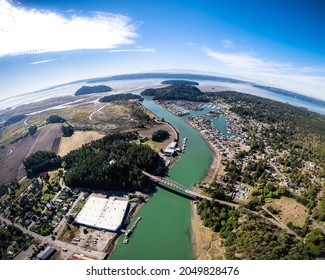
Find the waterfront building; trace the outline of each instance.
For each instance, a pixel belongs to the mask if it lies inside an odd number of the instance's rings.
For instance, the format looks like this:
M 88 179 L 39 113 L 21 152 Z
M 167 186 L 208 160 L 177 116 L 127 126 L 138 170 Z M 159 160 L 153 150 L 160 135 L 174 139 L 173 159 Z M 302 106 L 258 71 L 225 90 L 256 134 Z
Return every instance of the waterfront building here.
M 86 203 L 76 218 L 75 223 L 83 226 L 90 227 L 101 230 L 106 230 L 112 232 L 118 232 L 122 226 L 127 215 L 129 209 L 129 205 L 128 201 L 118 199 L 115 197 L 106 198 L 90 196 Z

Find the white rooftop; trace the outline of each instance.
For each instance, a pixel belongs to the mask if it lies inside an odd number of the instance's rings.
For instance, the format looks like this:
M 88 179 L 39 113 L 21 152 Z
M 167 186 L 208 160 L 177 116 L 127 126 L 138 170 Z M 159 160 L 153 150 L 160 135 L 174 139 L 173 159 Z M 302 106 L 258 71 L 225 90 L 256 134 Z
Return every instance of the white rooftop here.
M 116 197 L 104 198 L 91 196 L 75 219 L 75 222 L 87 226 L 93 227 L 98 229 L 102 229 L 110 231 L 117 231 L 122 224 L 128 208 L 128 201 L 121 200 L 114 198 Z

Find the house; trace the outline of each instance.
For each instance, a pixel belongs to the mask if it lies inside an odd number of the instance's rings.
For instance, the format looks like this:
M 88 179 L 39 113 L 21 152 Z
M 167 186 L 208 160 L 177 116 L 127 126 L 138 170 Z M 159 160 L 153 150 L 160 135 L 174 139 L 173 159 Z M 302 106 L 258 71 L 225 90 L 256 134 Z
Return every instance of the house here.
M 55 253 L 56 251 L 57 250 L 51 247 L 47 247 L 47 248 L 38 254 L 37 257 L 38 260 L 49 260 Z

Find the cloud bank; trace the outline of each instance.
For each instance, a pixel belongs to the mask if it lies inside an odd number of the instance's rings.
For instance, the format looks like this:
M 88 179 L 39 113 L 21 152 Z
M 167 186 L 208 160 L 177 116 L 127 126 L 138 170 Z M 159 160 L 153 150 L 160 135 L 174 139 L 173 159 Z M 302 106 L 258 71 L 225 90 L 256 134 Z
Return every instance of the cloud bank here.
M 308 93 L 311 89 L 316 92 L 315 96 L 324 99 L 325 77 L 325 71 L 324 67 L 310 66 L 299 67 L 291 63 L 286 63 L 260 58 L 251 53 L 225 52 L 216 51 L 206 47 L 201 48 L 203 53 L 212 58 L 220 64 L 227 67 L 228 71 L 236 73 L 248 78 L 257 79 L 281 86 L 285 88 L 289 87 L 296 91 Z
M 68 17 L 60 14 L 44 10 L 28 9 L 19 6 L 15 6 L 10 2 L 6 0 L 0 0 L 0 56 L 63 51 L 82 49 L 112 49 L 122 45 L 129 45 L 134 43 L 134 40 L 138 35 L 136 31 L 137 26 L 131 22 L 130 18 L 123 15 L 107 13 L 97 12 L 92 13 L 90 17 L 74 15 Z
M 154 53 L 156 52 L 155 49 L 151 48 L 136 48 L 132 49 L 113 49 L 108 51 L 114 53 L 125 52 L 146 52 L 155 54 Z

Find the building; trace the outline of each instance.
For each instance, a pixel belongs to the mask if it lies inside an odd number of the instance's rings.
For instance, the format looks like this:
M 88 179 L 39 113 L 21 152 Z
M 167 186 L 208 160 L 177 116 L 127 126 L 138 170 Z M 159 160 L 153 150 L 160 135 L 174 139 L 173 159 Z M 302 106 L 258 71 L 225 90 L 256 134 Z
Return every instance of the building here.
M 38 254 L 37 257 L 38 260 L 49 260 L 55 253 L 56 251 L 57 250 L 51 247 L 47 247 L 47 248 Z
M 174 156 L 176 152 L 175 151 L 175 150 L 177 146 L 177 142 L 173 142 L 164 150 L 164 154 L 168 156 Z
M 75 223 L 88 227 L 90 227 L 101 230 L 105 230 L 113 232 L 117 232 L 122 226 L 127 215 L 129 209 L 129 205 L 128 201 L 118 199 L 115 197 L 106 198 L 91 196 L 75 219 Z

